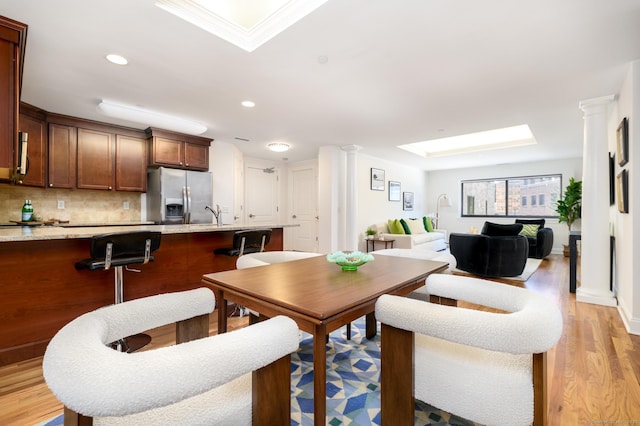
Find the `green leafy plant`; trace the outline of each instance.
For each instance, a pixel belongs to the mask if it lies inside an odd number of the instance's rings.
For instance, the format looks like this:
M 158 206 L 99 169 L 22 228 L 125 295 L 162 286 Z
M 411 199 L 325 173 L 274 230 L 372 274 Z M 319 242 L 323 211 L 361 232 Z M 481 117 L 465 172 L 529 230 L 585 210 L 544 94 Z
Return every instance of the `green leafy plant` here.
M 568 185 L 565 190 L 563 199 L 557 201 L 556 206 L 556 211 L 558 214 L 558 221 L 567 223 L 570 232 L 573 223 L 581 217 L 582 197 L 582 181 L 577 181 L 572 177 L 571 177 Z
M 368 228 L 365 232 L 365 234 L 368 236 L 372 236 L 377 234 L 376 230 L 372 228 Z

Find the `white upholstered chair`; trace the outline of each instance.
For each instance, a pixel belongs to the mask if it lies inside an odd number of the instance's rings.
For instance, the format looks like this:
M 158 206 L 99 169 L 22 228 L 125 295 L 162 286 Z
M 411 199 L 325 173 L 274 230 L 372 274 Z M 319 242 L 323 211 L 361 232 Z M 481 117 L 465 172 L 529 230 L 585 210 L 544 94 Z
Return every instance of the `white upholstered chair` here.
M 209 337 L 209 314 L 215 307 L 214 293 L 205 287 L 195 290 L 165 294 L 133 300 L 99 309 L 80 316 L 63 327 L 53 338 L 47 348 L 43 362 L 44 377 L 51 390 L 65 406 L 65 424 L 180 425 L 204 424 L 227 425 L 246 425 L 252 423 L 252 418 L 273 419 L 274 424 L 290 424 L 290 354 L 299 348 L 298 328 L 293 320 L 281 316 L 235 331 Z M 132 353 L 122 353 L 109 348 L 107 344 L 119 338 L 176 322 L 176 345 Z
M 236 269 L 242 269 L 252 267 L 268 265 L 268 264 L 285 262 L 318 256 L 322 256 L 322 254 L 309 252 L 289 251 L 266 251 L 268 252 L 253 253 L 247 254 L 238 258 L 236 262 Z
M 494 425 L 546 425 L 547 407 L 545 353 L 556 344 L 562 332 L 562 315 L 555 304 L 543 296 L 526 289 L 470 277 L 441 274 L 434 274 L 427 278 L 426 289 L 433 300 L 440 299 L 444 304 L 431 303 L 404 297 L 382 295 L 376 303 L 376 317 L 382 324 L 381 396 L 382 422 L 391 421 L 396 424 L 413 424 L 415 398 L 446 411 L 479 423 Z M 493 308 L 492 312 L 455 307 L 456 299 Z

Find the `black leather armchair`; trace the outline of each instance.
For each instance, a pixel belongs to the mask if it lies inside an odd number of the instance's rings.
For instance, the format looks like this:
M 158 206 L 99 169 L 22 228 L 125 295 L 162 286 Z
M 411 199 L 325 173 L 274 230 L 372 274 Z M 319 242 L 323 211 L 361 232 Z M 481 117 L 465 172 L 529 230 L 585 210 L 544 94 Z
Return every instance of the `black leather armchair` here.
M 527 263 L 529 245 L 526 237 L 518 234 L 522 228 L 521 224 L 502 225 L 486 222 L 481 234 L 468 234 L 452 233 L 449 238 L 450 252 L 456 259 L 458 269 L 483 277 L 509 277 L 521 275 Z
M 515 223 L 537 225 L 539 226 L 536 236 L 527 236 L 529 247 L 529 257 L 534 258 L 542 259 L 550 254 L 553 246 L 553 229 L 545 227 L 545 219 L 516 219 Z

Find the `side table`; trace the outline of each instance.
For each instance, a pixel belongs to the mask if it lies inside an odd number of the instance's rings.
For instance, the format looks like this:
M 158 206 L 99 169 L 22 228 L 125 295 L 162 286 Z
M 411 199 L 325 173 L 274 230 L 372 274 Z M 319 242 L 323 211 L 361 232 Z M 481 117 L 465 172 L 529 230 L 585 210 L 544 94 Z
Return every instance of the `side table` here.
M 394 243 L 395 239 L 386 239 L 382 240 L 377 238 L 375 239 L 365 239 L 366 243 L 366 250 L 367 254 L 370 251 L 369 248 L 371 242 L 371 251 L 375 251 L 375 243 L 377 242 L 384 243 L 384 248 L 387 249 L 389 244 L 392 246 L 389 248 L 393 248 Z

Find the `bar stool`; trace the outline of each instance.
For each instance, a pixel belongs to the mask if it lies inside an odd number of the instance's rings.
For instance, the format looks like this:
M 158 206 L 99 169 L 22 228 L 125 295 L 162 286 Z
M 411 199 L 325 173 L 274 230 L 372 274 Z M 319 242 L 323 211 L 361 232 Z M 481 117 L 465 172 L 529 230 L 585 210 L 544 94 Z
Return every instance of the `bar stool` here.
M 255 230 L 247 230 L 235 232 L 233 240 L 233 247 L 219 248 L 214 250 L 214 254 L 221 254 L 231 256 L 241 256 L 250 253 L 263 252 L 265 247 L 269 242 L 271 237 L 272 229 L 257 229 Z
M 105 234 L 92 237 L 90 249 L 90 258 L 79 261 L 74 265 L 77 270 L 87 269 L 92 270 L 109 270 L 112 266 L 115 271 L 115 305 L 124 302 L 123 281 L 123 267 L 135 264 L 145 264 L 155 259 L 150 255 L 160 247 L 161 232 L 143 231 L 130 232 Z M 118 340 L 110 345 L 115 349 L 122 352 L 133 352 L 143 347 L 150 342 L 151 338 L 145 334 L 139 334 Z M 132 269 L 126 269 L 131 271 L 140 272 L 140 270 Z

